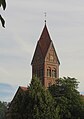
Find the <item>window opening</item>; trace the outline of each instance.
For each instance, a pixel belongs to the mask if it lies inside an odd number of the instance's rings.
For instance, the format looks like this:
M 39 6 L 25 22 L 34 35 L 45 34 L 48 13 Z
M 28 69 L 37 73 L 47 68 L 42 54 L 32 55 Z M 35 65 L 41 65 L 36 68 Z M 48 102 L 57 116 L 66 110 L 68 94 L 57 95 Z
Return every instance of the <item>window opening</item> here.
M 56 70 L 57 69 L 53 69 L 52 72 L 52 77 L 55 78 L 57 77 Z
M 51 77 L 51 68 L 48 68 L 47 71 L 47 76 L 50 77 Z

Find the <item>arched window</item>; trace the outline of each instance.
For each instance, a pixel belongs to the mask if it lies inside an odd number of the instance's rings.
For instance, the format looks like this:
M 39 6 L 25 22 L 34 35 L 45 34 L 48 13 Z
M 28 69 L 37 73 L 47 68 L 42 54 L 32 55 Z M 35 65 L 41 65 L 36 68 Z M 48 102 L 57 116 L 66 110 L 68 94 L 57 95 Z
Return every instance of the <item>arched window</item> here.
M 47 70 L 47 76 L 50 77 L 51 77 L 51 70 L 50 66 Z
M 52 71 L 52 77 L 55 78 L 57 77 L 57 73 L 55 67 Z

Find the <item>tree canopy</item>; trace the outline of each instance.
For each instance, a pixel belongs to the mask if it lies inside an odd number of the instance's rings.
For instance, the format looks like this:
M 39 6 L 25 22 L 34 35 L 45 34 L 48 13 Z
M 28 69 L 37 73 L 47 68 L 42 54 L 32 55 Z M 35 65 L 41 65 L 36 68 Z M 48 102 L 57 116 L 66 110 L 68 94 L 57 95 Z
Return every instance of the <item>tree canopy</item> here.
M 76 79 L 74 78 L 67 77 L 61 78 L 58 80 L 57 80 L 55 84 L 51 86 L 47 89 L 44 88 L 41 83 L 39 79 L 35 77 L 34 77 L 31 82 L 30 86 L 28 88 L 24 93 L 19 92 L 15 99 L 11 105 L 9 109 L 10 110 L 11 118 L 7 118 L 10 119 L 83 119 L 84 117 L 84 103 L 82 99 L 81 98 L 80 94 L 77 90 L 78 86 L 78 83 Z
M 39 79 L 35 78 L 33 78 L 29 87 L 28 86 L 28 90 L 24 93 L 24 95 L 20 93 L 17 95 L 17 99 L 16 97 L 15 99 L 9 110 L 11 111 L 8 113 L 11 113 L 11 118 L 9 119 L 60 119 L 59 114 L 58 116 L 59 108 L 54 106 L 55 105 L 55 101 L 52 97 L 52 96 L 48 90 L 45 90 L 45 89 L 42 85 Z
M 84 117 L 84 106 L 82 101 L 81 98 L 80 94 L 77 89 L 78 87 L 78 83 L 76 79 L 74 78 L 67 77 L 67 79 L 65 76 L 64 78 L 60 78 L 57 82 L 56 80 L 56 84 L 52 85 L 54 86 L 49 87 L 49 89 L 52 95 L 56 101 L 58 106 L 60 107 L 60 111 L 59 112 L 61 119 L 79 119 L 77 118 L 83 119 Z
M 4 0 L 0 0 L 0 8 L 2 5 L 4 11 L 6 8 L 6 1 Z M 3 27 L 5 27 L 5 21 L 0 13 L 0 20 L 2 24 Z
M 1 102 L 0 100 L 0 119 L 5 119 L 5 116 L 7 107 L 7 103 L 5 102 Z
M 52 97 L 52 96 L 49 91 L 44 88 L 39 80 L 40 79 L 34 78 L 33 78 L 30 86 L 29 89 L 27 96 L 27 100 L 24 102 L 27 102 L 27 106 L 26 108 L 27 118 L 32 119 L 59 119 L 58 112 L 59 109 L 56 107 L 54 107 L 55 102 L 53 98 Z

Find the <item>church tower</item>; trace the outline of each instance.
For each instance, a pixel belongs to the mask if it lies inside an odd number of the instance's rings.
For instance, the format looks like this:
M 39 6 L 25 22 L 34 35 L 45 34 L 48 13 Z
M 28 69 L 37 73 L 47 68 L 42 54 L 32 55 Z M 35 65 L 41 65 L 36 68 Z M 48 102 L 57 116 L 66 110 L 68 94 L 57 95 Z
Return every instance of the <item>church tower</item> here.
M 37 43 L 37 44 L 34 54 L 31 64 L 32 66 L 32 77 L 34 76 L 38 77 L 41 81 L 45 88 L 49 87 L 49 86 L 54 84 L 55 82 L 59 77 L 59 67 L 60 63 L 55 49 L 52 41 L 49 34 L 46 23 L 45 24 L 45 25 L 43 29 L 42 33 Z

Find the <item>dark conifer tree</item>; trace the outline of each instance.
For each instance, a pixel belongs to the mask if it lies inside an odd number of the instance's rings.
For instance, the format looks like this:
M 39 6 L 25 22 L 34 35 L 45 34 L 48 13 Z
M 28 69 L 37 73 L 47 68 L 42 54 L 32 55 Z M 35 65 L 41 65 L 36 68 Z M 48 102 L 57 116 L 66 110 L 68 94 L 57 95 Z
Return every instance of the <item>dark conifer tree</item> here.
M 24 115 L 27 117 L 24 119 L 59 119 L 59 115 L 58 117 L 59 112 L 59 108 L 55 107 L 55 102 L 50 93 L 47 89 L 44 88 L 39 80 L 40 79 L 38 79 L 35 77 L 34 77 L 31 82 L 30 86 L 28 90 L 28 92 L 26 96 L 26 100 L 25 103 L 26 109 Z

